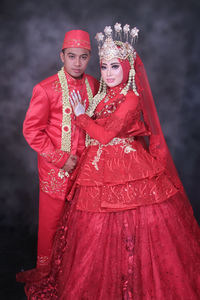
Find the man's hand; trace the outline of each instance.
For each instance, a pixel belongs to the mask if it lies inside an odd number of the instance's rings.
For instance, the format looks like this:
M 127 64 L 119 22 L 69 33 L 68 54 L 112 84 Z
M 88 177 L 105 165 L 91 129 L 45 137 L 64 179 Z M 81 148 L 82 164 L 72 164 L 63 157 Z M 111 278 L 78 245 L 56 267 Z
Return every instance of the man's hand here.
M 76 166 L 77 162 L 77 157 L 78 156 L 74 155 L 71 154 L 65 164 L 62 168 L 65 172 L 71 173 Z

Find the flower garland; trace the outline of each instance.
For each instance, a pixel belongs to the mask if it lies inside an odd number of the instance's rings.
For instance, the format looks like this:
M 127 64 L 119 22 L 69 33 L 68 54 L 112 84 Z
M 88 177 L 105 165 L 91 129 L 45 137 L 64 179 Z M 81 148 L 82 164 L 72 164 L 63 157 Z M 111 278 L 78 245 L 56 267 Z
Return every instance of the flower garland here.
M 70 152 L 71 150 L 71 118 L 72 110 L 71 105 L 69 99 L 69 90 L 67 81 L 66 76 L 64 71 L 64 67 L 63 66 L 59 72 L 58 71 L 58 76 L 60 83 L 62 91 L 62 117 L 63 115 L 62 122 L 62 131 L 61 146 L 61 150 L 66 152 Z M 87 96 L 89 101 L 89 106 L 87 111 L 90 111 L 92 104 L 93 96 L 91 88 L 87 78 L 85 78 L 85 83 L 87 92 Z

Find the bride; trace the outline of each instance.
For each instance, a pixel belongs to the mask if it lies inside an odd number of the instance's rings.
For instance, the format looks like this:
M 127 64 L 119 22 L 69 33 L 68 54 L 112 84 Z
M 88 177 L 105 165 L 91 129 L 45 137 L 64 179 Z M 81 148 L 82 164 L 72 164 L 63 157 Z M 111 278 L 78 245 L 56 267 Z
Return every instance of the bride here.
M 85 151 L 74 174 L 75 183 L 69 196 L 61 224 L 55 238 L 51 269 L 48 276 L 27 282 L 25 288 L 28 299 L 91 300 L 178 300 L 200 300 L 200 232 L 191 207 L 177 173 L 163 136 L 146 74 L 141 60 L 132 46 L 133 40 L 137 38 L 138 32 L 137 28 L 130 30 L 129 25 L 125 25 L 122 31 L 121 24 L 114 25 L 117 40 L 113 39 L 112 29 L 109 25 L 104 30 L 105 36 L 101 33 L 97 34 L 99 49 L 101 76 L 100 89 L 91 106 L 86 110 L 80 95 L 73 92 L 71 96 L 71 102 L 76 118 L 76 125 L 84 129 L 87 134 Z M 121 42 L 123 30 L 126 41 Z

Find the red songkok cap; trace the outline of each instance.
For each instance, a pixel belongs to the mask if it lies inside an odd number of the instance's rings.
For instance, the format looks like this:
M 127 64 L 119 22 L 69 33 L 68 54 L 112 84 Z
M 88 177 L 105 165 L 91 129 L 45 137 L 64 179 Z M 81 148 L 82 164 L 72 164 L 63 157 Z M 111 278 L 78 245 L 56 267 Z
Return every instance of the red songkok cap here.
M 85 31 L 81 30 L 72 30 L 68 32 L 66 32 L 62 48 L 62 50 L 66 48 L 81 48 L 89 50 L 91 50 L 91 47 L 89 33 Z

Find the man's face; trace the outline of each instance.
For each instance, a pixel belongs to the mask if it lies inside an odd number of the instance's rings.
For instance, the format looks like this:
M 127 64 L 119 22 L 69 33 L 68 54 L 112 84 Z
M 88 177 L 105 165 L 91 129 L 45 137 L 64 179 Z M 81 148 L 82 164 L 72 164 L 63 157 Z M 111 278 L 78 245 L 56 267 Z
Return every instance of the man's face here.
M 61 59 L 64 64 L 65 69 L 72 77 L 76 78 L 80 78 L 85 71 L 87 67 L 90 58 L 90 54 L 89 50 L 81 48 L 67 48 L 64 50 L 64 54 L 62 51 L 60 54 Z

